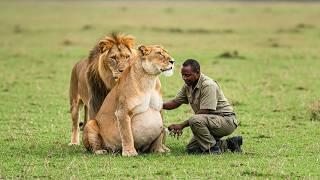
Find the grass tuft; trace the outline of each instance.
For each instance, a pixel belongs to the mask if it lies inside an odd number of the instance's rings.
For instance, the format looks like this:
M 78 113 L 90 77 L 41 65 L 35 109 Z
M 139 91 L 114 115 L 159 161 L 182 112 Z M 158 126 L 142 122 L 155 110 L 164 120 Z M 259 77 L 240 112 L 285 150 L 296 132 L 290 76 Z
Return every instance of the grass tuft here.
M 311 117 L 309 118 L 313 121 L 320 121 L 320 100 L 314 102 L 310 105 L 309 109 Z

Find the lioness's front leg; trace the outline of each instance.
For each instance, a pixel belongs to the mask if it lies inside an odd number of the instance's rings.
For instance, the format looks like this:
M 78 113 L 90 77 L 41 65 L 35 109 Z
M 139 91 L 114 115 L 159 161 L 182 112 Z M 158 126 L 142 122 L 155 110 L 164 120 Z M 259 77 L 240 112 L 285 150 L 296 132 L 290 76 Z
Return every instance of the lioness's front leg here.
M 138 154 L 134 146 L 134 141 L 131 126 L 131 119 L 129 115 L 128 116 L 128 111 L 121 107 L 120 108 L 119 107 L 115 113 L 115 117 L 116 116 L 119 128 L 122 144 L 122 156 L 134 156 L 138 155 Z
M 170 152 L 170 149 L 164 145 L 165 141 L 166 133 L 164 127 L 163 130 L 158 138 L 151 144 L 150 148 L 150 152 L 161 153 Z

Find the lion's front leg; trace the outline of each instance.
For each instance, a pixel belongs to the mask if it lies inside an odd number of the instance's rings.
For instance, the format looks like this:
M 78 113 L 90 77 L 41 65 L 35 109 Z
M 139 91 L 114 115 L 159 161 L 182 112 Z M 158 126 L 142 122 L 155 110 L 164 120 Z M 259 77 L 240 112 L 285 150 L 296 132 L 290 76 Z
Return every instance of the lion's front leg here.
M 116 112 L 115 114 L 117 119 L 119 129 L 122 142 L 122 156 L 134 156 L 138 155 L 138 154 L 134 146 L 134 142 L 133 135 L 131 127 L 131 119 L 128 114 L 128 111 L 124 110 L 123 108 L 119 108 Z
M 170 149 L 164 145 L 165 141 L 166 133 L 164 127 L 163 130 L 158 138 L 151 144 L 150 148 L 150 152 L 161 153 L 170 152 Z

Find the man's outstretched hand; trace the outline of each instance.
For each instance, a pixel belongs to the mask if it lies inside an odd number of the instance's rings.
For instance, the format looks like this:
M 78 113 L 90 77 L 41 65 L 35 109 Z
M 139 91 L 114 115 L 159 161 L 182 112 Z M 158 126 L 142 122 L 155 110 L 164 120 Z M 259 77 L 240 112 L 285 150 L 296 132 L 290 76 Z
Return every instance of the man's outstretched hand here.
M 168 128 L 168 129 L 173 136 L 177 136 L 177 138 L 182 135 L 183 131 L 182 131 L 184 127 L 182 125 L 178 124 L 171 124 Z

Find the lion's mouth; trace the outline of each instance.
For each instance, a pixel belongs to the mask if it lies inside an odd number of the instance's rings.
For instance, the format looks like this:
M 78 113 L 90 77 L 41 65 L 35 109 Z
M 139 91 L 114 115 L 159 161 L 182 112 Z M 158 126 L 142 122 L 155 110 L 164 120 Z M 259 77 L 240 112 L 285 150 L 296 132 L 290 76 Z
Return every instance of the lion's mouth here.
M 161 69 L 162 73 L 163 72 L 167 71 L 172 70 L 172 67 L 165 69 Z

